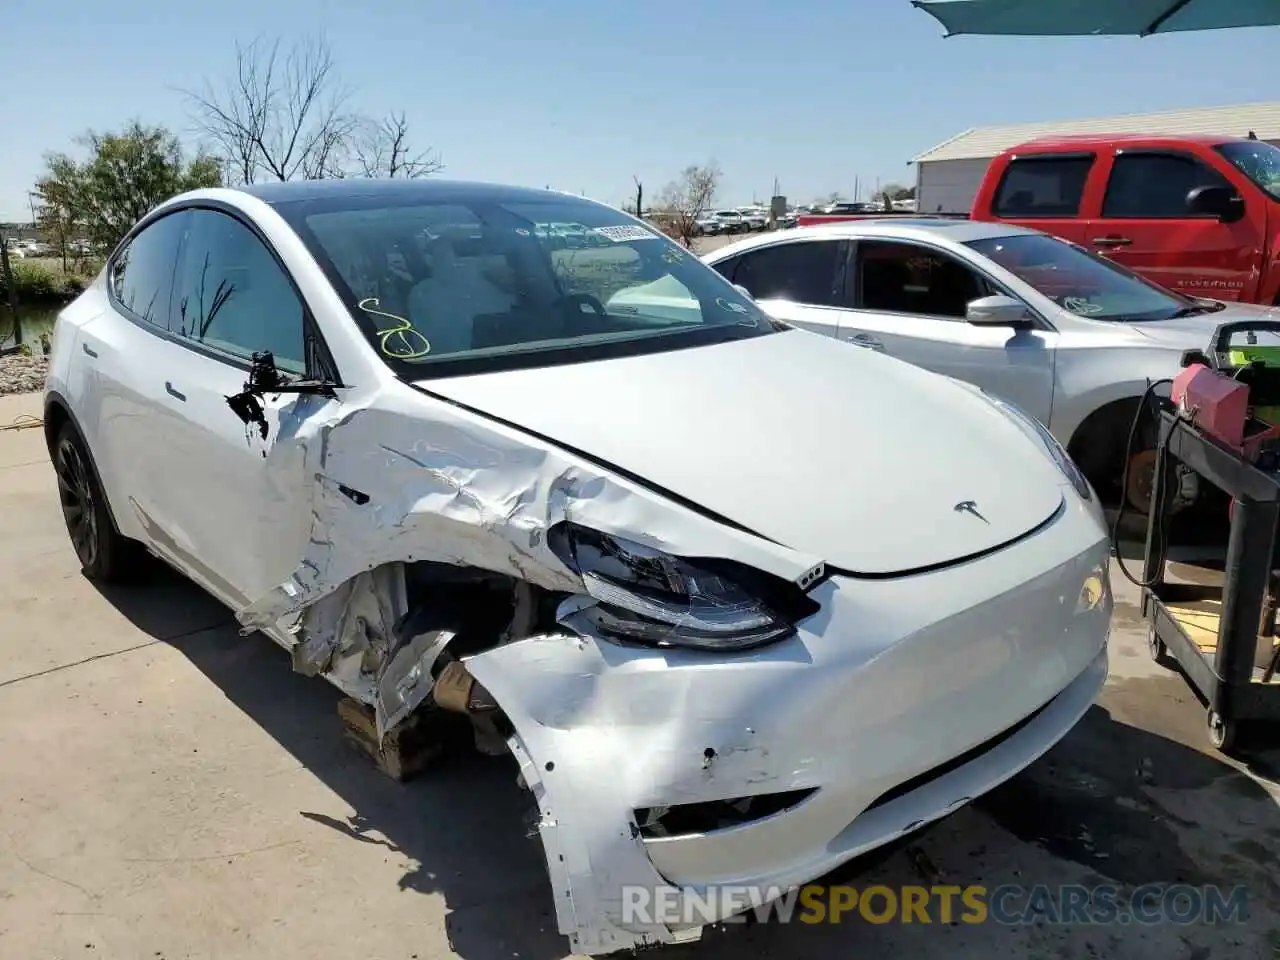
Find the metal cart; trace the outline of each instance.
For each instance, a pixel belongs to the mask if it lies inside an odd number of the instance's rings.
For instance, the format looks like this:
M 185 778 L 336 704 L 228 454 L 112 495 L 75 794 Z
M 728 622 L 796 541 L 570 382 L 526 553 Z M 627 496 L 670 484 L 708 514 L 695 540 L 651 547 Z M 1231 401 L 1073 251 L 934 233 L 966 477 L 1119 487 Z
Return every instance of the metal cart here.
M 1158 452 L 1146 544 L 1142 611 L 1150 626 L 1149 646 L 1152 657 L 1162 663 L 1169 654 L 1177 661 L 1191 686 L 1208 705 L 1207 723 L 1210 742 L 1224 753 L 1232 751 L 1241 725 L 1263 720 L 1280 721 L 1280 676 L 1276 676 L 1280 648 L 1277 644 L 1272 584 L 1280 506 L 1280 474 L 1266 472 L 1206 436 L 1184 419 L 1167 410 L 1161 412 Z M 1174 460 L 1235 499 L 1222 587 L 1165 582 L 1168 519 L 1176 485 Z

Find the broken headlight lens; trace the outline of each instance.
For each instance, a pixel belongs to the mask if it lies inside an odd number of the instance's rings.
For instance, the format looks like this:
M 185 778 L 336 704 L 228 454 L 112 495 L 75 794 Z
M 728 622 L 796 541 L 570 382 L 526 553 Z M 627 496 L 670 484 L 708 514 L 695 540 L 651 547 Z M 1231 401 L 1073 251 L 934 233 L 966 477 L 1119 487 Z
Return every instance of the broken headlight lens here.
M 776 604 L 763 594 L 775 593 L 779 601 L 789 592 L 784 584 L 764 584 L 766 575 L 733 569 L 734 565 L 713 561 L 692 562 L 626 539 L 567 523 L 557 528 L 551 543 L 561 558 L 581 575 L 586 593 L 599 603 L 585 612 L 603 635 L 616 640 L 652 645 L 723 651 L 743 650 L 791 636 L 798 617 L 817 610 L 817 605 L 801 594 Z

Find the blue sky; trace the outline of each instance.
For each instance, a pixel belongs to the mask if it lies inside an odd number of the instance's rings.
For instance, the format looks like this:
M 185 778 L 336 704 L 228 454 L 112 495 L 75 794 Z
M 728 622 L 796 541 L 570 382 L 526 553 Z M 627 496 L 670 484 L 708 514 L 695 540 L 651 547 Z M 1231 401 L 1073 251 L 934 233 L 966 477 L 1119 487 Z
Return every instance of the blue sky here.
M 0 220 L 29 219 L 27 195 L 49 150 L 71 150 L 85 128 L 112 129 L 135 117 L 187 133 L 191 127 L 181 91 L 231 72 L 235 43 L 263 35 L 325 34 L 356 105 L 367 111 L 405 110 L 416 144 L 438 148 L 452 177 L 555 186 L 618 204 L 632 195 L 635 174 L 653 196 L 685 166 L 715 158 L 724 172 L 720 201 L 734 204 L 768 196 L 776 175 L 785 194 L 800 201 L 881 181 L 913 182 L 909 157 L 969 126 L 1249 102 L 1278 97 L 1273 66 L 1280 27 L 1147 38 L 943 38 L 940 26 L 905 0 L 813 0 L 795 5 L 757 0 L 457 0 L 356 0 L 232 0 L 187 4 L 166 0 L 54 3 L 45 0 L 1 0 L 4 90 L 0 97 Z

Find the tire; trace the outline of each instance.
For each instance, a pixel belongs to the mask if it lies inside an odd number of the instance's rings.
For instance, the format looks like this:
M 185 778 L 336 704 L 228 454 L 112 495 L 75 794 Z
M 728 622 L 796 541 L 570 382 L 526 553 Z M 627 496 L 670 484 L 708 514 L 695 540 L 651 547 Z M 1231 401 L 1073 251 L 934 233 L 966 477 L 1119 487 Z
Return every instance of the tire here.
M 1144 516 L 1149 508 L 1149 490 L 1152 454 L 1156 445 L 1156 431 L 1154 423 L 1145 421 L 1135 444 L 1133 464 L 1129 471 L 1129 488 L 1125 487 L 1129 432 L 1139 404 L 1137 398 L 1110 404 L 1096 411 L 1087 418 L 1068 446 L 1068 451 L 1104 502 L 1111 507 L 1127 500 L 1128 508 Z
M 87 449 L 76 429 L 69 421 L 62 426 L 57 436 L 52 453 L 60 501 L 69 536 L 84 574 L 90 580 L 102 583 L 127 582 L 138 571 L 142 558 L 140 545 L 122 536 L 116 527 Z
M 1239 735 L 1239 726 L 1236 720 L 1225 720 L 1216 713 L 1213 709 L 1209 708 L 1206 719 L 1208 736 L 1211 745 L 1216 749 L 1226 755 L 1230 756 L 1236 751 Z

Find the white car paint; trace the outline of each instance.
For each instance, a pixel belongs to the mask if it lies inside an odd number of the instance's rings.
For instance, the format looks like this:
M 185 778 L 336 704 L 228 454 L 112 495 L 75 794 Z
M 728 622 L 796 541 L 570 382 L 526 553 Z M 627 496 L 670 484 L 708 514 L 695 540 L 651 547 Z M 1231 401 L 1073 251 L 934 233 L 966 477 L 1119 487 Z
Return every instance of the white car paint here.
M 1042 321 L 1035 329 L 975 326 L 961 320 L 763 299 L 758 304 L 777 319 L 859 346 L 868 346 L 932 371 L 970 382 L 1021 407 L 1045 424 L 1064 446 L 1069 446 L 1089 415 L 1114 402 L 1141 398 L 1149 382 L 1174 377 L 1186 349 L 1207 349 L 1212 332 L 1222 322 L 1280 316 L 1274 309 L 1234 303 L 1217 312 L 1176 319 L 1137 323 L 1094 320 L 1065 309 L 1010 271 L 966 245 L 971 240 L 1044 234 L 1012 225 L 936 219 L 895 220 L 886 218 L 836 223 L 742 240 L 706 254 L 703 261 L 714 267 L 751 250 L 808 242 L 876 240 L 897 241 L 950 255 L 1022 303 Z
M 686 256 L 668 255 L 761 331 L 751 338 L 410 382 L 382 357 L 276 201 L 355 190 L 466 191 L 436 181 L 408 186 L 287 184 L 257 191 L 205 190 L 171 200 L 158 214 L 210 202 L 257 228 L 293 280 L 342 379 L 333 397 L 262 393 L 267 435 L 246 427 L 226 405 L 247 378 L 244 364 L 151 331 L 109 296 L 106 271 L 58 317 L 46 396 L 46 425 L 78 427 L 119 529 L 192 578 L 293 654 L 296 669 L 321 675 L 374 708 L 383 732 L 423 703 L 449 632 L 416 592 L 414 576 L 469 571 L 511 584 L 511 620 L 487 646 L 460 659 L 513 727 L 508 743 L 536 800 L 559 926 L 575 952 L 595 954 L 695 936 L 700 923 L 636 919 L 623 911 L 623 888 L 676 889 L 677 905 L 723 884 L 798 885 L 951 811 L 1019 771 L 1070 731 L 1105 682 L 1110 614 L 1109 543 L 1098 506 L 1031 426 L 972 388 L 872 352 L 853 351 L 802 331 L 774 331 L 728 283 Z M 813 605 L 789 635 L 761 647 L 718 651 L 610 640 L 599 578 L 552 544 L 566 522 L 670 556 L 734 563 L 761 582 Z M 635 811 L 799 792 L 804 799 L 731 828 L 657 834 Z M 634 243 L 679 248 L 614 210 L 582 200 L 556 199 L 632 231 Z M 988 749 L 929 780 L 928 772 L 986 743 Z M 408 637 L 396 626 L 418 617 L 424 631 Z M 895 797 L 893 788 L 925 774 L 926 781 Z M 539 614 L 537 597 L 558 601 L 550 615 Z

